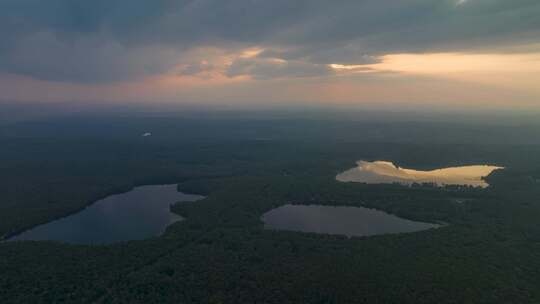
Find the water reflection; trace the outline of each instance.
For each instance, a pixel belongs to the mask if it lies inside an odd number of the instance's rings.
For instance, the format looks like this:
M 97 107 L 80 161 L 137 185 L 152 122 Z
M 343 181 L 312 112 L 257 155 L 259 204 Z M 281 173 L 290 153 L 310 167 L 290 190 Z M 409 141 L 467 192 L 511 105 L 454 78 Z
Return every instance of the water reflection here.
M 285 205 L 265 213 L 262 217 L 266 229 L 271 229 L 282 230 L 351 236 L 367 236 L 385 234 L 415 232 L 440 227 L 440 225 L 413 221 L 400 218 L 377 210 L 359 207 L 337 207 L 314 205 Z
M 382 183 L 399 183 L 409 185 L 416 183 L 432 183 L 440 186 L 445 185 L 467 185 L 477 187 L 488 187 L 489 185 L 483 178 L 487 176 L 497 169 L 503 169 L 503 167 L 479 165 L 445 168 L 428 171 L 421 171 L 410 169 L 401 168 L 388 161 L 376 161 L 372 162 L 364 161 L 357 161 L 357 167 L 336 175 L 337 180 L 343 182 Z
M 110 243 L 122 241 L 143 239 L 162 234 L 167 226 L 184 218 L 170 212 L 170 205 L 179 201 L 195 201 L 203 198 L 202 196 L 186 194 L 177 191 L 177 185 L 155 185 L 138 187 L 128 192 L 110 196 L 97 202 L 75 214 L 34 228 L 12 238 L 11 240 L 53 240 L 81 244 L 97 244 Z

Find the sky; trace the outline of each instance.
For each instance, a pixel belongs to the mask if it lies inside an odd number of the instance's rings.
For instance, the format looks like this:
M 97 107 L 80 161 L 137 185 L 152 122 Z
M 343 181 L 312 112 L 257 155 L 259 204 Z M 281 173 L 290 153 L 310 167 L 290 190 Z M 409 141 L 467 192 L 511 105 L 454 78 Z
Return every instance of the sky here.
M 296 105 L 367 106 L 378 108 L 505 109 L 540 110 L 540 1 L 532 0 L 227 0 L 0 0 L 0 103 L 161 103 L 228 105 L 263 107 Z

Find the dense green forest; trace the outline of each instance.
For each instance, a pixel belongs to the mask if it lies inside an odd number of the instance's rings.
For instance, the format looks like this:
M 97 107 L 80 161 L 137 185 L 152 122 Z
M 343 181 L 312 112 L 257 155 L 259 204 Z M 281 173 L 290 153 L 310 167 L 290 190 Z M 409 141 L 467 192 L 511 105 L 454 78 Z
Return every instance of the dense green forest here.
M 0 235 L 7 237 L 28 228 L 77 211 L 100 198 L 144 184 L 178 183 L 179 191 L 207 195 L 203 201 L 176 204 L 172 210 L 188 219 L 171 225 L 162 237 L 103 246 L 86 246 L 49 242 L 0 242 L 0 303 L 387 303 L 538 303 L 540 299 L 540 147 L 538 126 L 492 125 L 422 122 L 392 123 L 326 119 L 189 119 L 182 117 L 153 118 L 97 117 L 78 117 L 1 125 L 0 137 Z M 340 236 L 265 230 L 259 217 L 273 208 L 291 203 L 371 207 L 409 219 L 448 223 L 442 228 L 415 233 L 351 238 Z M 490 188 L 377 185 L 338 183 L 334 178 L 337 173 L 354 166 L 357 159 L 392 161 L 402 166 L 418 169 L 430 169 L 456 165 L 492 164 L 506 167 L 488 177 Z M 152 137 L 140 137 L 146 131 L 152 131 Z

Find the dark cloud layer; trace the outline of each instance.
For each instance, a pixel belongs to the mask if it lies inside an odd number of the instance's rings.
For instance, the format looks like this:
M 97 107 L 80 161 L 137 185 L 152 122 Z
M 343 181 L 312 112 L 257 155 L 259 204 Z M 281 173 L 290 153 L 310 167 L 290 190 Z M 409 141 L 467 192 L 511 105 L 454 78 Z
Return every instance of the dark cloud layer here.
M 396 52 L 455 51 L 483 48 L 504 47 L 525 43 L 538 42 L 540 31 L 540 2 L 536 0 L 469 0 L 458 5 L 459 0 L 401 0 L 397 1 L 363 0 L 328 1 L 324 0 L 177 0 L 0 0 L 0 71 L 31 76 L 40 79 L 76 82 L 105 82 L 126 80 L 167 71 L 176 66 L 183 53 L 197 47 L 215 47 L 233 51 L 243 47 L 258 46 L 267 49 L 256 59 L 241 59 L 229 68 L 228 75 L 251 74 L 258 79 L 288 76 L 310 76 L 330 72 L 324 65 L 329 63 L 360 64 L 376 62 L 379 55 Z M 196 72 L 197 66 L 192 67 L 180 72 L 190 74 Z M 278 64 L 268 58 L 279 58 L 288 62 Z
M 326 65 L 299 61 L 284 61 L 272 59 L 251 58 L 249 59 L 239 59 L 233 62 L 226 71 L 227 76 L 231 77 L 247 75 L 255 78 L 256 79 L 266 79 L 286 77 L 308 77 L 329 75 L 334 71 Z

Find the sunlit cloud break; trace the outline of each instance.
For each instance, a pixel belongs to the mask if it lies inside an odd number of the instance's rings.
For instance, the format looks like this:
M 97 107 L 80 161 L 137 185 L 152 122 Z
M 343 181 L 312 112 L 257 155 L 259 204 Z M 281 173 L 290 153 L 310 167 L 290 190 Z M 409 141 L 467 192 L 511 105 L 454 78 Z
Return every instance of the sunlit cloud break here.
M 520 0 L 512 1 L 498 0 L 484 1 L 464 0 L 342 1 L 338 2 L 303 0 L 294 2 L 282 0 L 268 2 L 239 0 L 227 1 L 138 1 L 112 0 L 103 5 L 93 2 L 81 2 L 75 6 L 68 0 L 57 1 L 54 6 L 46 1 L 8 0 L 0 3 L 0 35 L 3 42 L 0 51 L 0 86 L 5 100 L 28 101 L 44 98 L 52 100 L 87 100 L 89 95 L 104 100 L 163 100 L 181 102 L 254 102 L 267 92 L 275 92 L 277 100 L 293 100 L 306 103 L 323 101 L 318 98 L 323 95 L 329 102 L 363 103 L 366 99 L 401 96 L 399 102 L 417 103 L 431 100 L 433 105 L 459 99 L 468 104 L 505 104 L 520 105 L 539 108 L 540 92 L 535 84 L 540 80 L 538 59 L 540 52 L 540 5 L 534 1 Z M 436 87 L 441 90 L 429 96 L 420 87 Z M 405 88 L 402 84 L 408 81 L 416 86 Z M 455 96 L 445 96 L 454 90 Z

